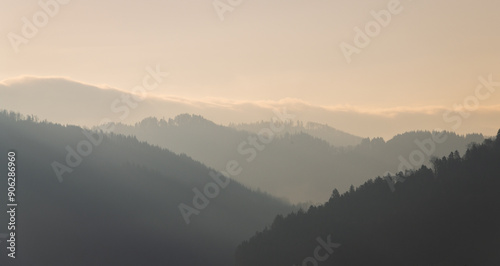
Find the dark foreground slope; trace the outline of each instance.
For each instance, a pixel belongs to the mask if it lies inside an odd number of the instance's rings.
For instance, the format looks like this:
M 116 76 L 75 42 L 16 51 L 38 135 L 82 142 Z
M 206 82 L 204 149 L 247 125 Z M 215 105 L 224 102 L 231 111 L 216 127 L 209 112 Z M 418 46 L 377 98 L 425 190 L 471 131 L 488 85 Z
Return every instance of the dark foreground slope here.
M 271 228 L 259 233 L 239 246 L 236 254 L 238 266 L 335 265 L 500 265 L 500 197 L 498 192 L 500 185 L 500 130 L 496 140 L 487 140 L 481 145 L 473 145 L 462 158 L 457 153 L 434 161 L 434 169 L 423 167 L 400 180 L 392 191 L 386 179 L 378 178 L 341 195 L 335 189 L 330 200 L 321 206 L 311 208 L 306 212 L 295 213 L 285 217 L 277 216 Z
M 99 145 L 92 145 L 92 151 L 86 146 L 81 144 L 88 140 L 81 128 L 77 127 L 34 122 L 31 118 L 23 119 L 17 114 L 0 113 L 0 232 L 7 233 L 7 151 L 16 151 L 17 157 L 16 200 L 18 204 L 16 212 L 16 260 L 7 257 L 6 242 L 0 243 L 0 265 L 225 265 L 234 265 L 234 250 L 239 243 L 272 222 L 273 217 L 278 213 L 287 213 L 291 211 L 291 207 L 269 196 L 254 192 L 233 181 L 218 193 L 199 214 L 190 216 L 190 225 L 186 224 L 179 209 L 179 204 L 184 203 L 193 207 L 194 188 L 202 190 L 206 184 L 213 182 L 207 167 L 184 156 L 179 156 L 163 149 L 139 142 L 134 138 L 117 135 L 105 136 Z M 60 183 L 52 167 L 54 161 L 67 165 L 68 148 L 85 153 L 90 152 L 77 166 L 71 166 L 71 173 L 65 172 Z M 92 138 L 100 140 L 95 133 Z

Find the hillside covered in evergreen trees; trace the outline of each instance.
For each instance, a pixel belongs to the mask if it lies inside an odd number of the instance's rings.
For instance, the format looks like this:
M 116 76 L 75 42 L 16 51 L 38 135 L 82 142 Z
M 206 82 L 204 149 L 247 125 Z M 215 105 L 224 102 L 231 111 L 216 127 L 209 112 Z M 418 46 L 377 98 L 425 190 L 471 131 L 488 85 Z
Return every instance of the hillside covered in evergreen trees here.
M 237 266 L 334 265 L 340 266 L 357 265 L 433 265 L 437 266 L 490 265 L 500 265 L 500 193 L 500 130 L 495 139 L 486 139 L 483 144 L 471 146 L 463 156 L 456 152 L 444 157 L 434 159 L 432 168 L 422 166 L 419 170 L 398 174 L 399 177 L 379 177 L 341 195 L 335 189 L 329 201 L 322 205 L 285 216 L 278 215 L 270 228 L 258 233 L 240 245 L 236 254 Z
M 0 257 L 0 265 L 62 265 L 234 265 L 234 251 L 239 243 L 271 223 L 276 213 L 289 213 L 295 208 L 269 195 L 253 191 L 233 180 L 226 184 L 215 193 L 213 186 L 210 190 L 212 197 L 204 200 L 195 193 L 194 188 L 206 194 L 204 187 L 214 182 L 210 175 L 213 170 L 186 156 L 180 156 L 164 149 L 140 142 L 136 138 L 113 134 L 100 136 L 76 126 L 66 126 L 39 121 L 33 116 L 25 117 L 17 113 L 2 111 L 0 116 L 0 174 L 4 180 L 0 184 L 2 203 L 0 207 L 0 234 L 6 232 L 8 219 L 7 206 L 7 152 L 16 152 L 16 200 L 18 204 L 16 215 L 17 258 L 13 260 L 6 256 L 5 239 L 1 239 L 2 253 Z M 180 210 L 180 203 L 195 208 L 194 198 L 202 206 L 190 215 L 188 225 Z

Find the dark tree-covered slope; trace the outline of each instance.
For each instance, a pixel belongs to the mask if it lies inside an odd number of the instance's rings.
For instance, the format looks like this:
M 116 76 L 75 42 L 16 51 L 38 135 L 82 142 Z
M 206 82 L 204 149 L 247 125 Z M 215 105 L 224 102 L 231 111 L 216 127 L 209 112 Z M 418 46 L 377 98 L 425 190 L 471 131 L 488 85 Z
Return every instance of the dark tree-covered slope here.
M 487 139 L 480 145 L 473 145 L 463 157 L 456 153 L 434 160 L 433 170 L 424 166 L 404 177 L 402 172 L 393 192 L 385 179 L 379 177 L 341 195 L 335 189 L 329 201 L 320 206 L 286 216 L 277 216 L 270 228 L 258 233 L 240 245 L 236 254 L 237 266 L 344 265 L 491 265 L 500 265 L 500 195 L 498 191 L 500 186 L 500 131 L 495 140 Z M 318 242 L 318 237 L 326 242 L 329 236 L 331 243 L 341 244 L 336 247 L 331 247 L 332 253 L 327 252 Z M 319 245 L 318 253 L 314 253 Z
M 186 156 L 179 156 L 167 150 L 141 142 L 132 137 L 117 135 L 103 136 L 102 143 L 92 147 L 92 152 L 68 173 L 64 173 L 60 182 L 52 167 L 54 160 L 66 165 L 67 147 L 76 150 L 81 141 L 88 140 L 81 128 L 34 121 L 32 117 L 24 119 L 19 114 L 0 112 L 0 174 L 1 178 L 0 233 L 7 232 L 7 151 L 15 151 L 17 155 L 16 199 L 18 203 L 16 224 L 17 242 L 17 259 L 8 261 L 4 240 L 1 244 L 0 265 L 219 265 L 234 265 L 234 250 L 239 243 L 271 223 L 276 213 L 289 213 L 293 208 L 270 196 L 252 191 L 233 180 L 197 214 L 190 216 L 190 225 L 186 224 L 179 209 L 179 204 L 184 203 L 193 207 L 194 187 L 202 190 L 206 184 L 213 181 L 209 175 L 210 169 Z

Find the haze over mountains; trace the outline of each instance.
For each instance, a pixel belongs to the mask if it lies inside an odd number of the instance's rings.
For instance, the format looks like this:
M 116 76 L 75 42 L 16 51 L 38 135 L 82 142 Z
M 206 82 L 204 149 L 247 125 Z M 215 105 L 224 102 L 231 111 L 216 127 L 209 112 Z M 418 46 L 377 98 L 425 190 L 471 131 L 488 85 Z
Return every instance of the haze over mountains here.
M 190 102 L 178 99 L 168 99 L 155 97 L 139 98 L 131 94 L 111 88 L 102 88 L 65 79 L 51 78 L 23 78 L 0 84 L 0 106 L 28 114 L 37 114 L 41 119 L 48 118 L 54 122 L 92 126 L 104 123 L 117 122 L 114 133 L 134 135 L 139 139 L 168 149 L 179 154 L 184 153 L 196 160 L 216 169 L 222 171 L 229 160 L 237 159 L 242 165 L 244 170 L 236 179 L 254 189 L 261 189 L 273 195 L 295 203 L 308 202 L 317 203 L 324 202 L 329 196 L 331 184 L 335 184 L 340 191 L 346 191 L 351 185 L 358 186 L 373 176 L 382 175 L 388 171 L 396 173 L 401 162 L 400 155 L 408 162 L 411 152 L 421 149 L 415 144 L 415 140 L 423 141 L 431 136 L 429 132 L 421 132 L 388 139 L 387 143 L 377 138 L 361 143 L 362 138 L 333 128 L 323 124 L 300 122 L 293 112 L 285 108 L 294 118 L 276 138 L 261 151 L 257 150 L 255 160 L 248 162 L 248 156 L 241 153 L 255 149 L 248 145 L 238 146 L 252 135 L 268 125 L 267 120 L 274 115 L 270 105 L 264 106 L 244 104 L 227 106 L 210 104 L 202 101 Z M 483 137 L 479 135 L 459 136 L 452 134 L 446 143 L 437 145 L 431 156 L 442 156 L 457 150 L 463 153 L 470 142 L 481 142 Z M 227 127 L 198 116 L 186 115 L 176 116 L 183 111 L 194 113 L 204 112 L 209 116 L 218 117 L 222 115 L 235 118 Z M 431 157 L 426 155 L 420 162 L 403 169 L 418 167 L 421 163 L 429 165 Z M 255 119 L 260 116 L 265 118 L 256 123 L 238 123 L 238 121 L 251 120 L 248 114 Z M 135 121 L 142 121 L 134 126 L 127 125 Z M 158 118 L 142 119 L 151 115 Z M 352 149 L 340 148 L 353 145 Z
M 465 155 L 461 156 L 454 154 L 435 160 L 432 169 L 424 166 L 394 183 L 392 189 L 388 181 L 381 178 L 372 179 L 361 186 L 342 194 L 333 189 L 330 199 L 321 205 L 283 217 L 277 216 L 271 227 L 255 234 L 252 238 L 239 246 L 236 256 L 236 266 L 317 265 L 343 266 L 348 265 L 398 265 L 405 266 L 422 265 L 445 266 L 477 265 L 494 266 L 499 264 L 500 232 L 500 199 L 497 188 L 500 184 L 500 129 L 495 139 L 486 139 L 483 144 L 471 146 Z
M 328 263 L 332 265 L 398 264 L 431 263 L 438 265 L 465 261 L 485 265 L 495 265 L 497 244 L 494 240 L 500 233 L 497 228 L 499 200 L 495 191 L 498 181 L 499 134 L 495 140 L 485 139 L 479 134 L 463 136 L 448 132 L 440 134 L 447 140 L 436 144 L 434 156 L 449 155 L 432 162 L 433 170 L 423 166 L 418 170 L 400 172 L 394 191 L 386 179 L 365 181 L 378 175 L 362 178 L 389 165 L 398 166 L 399 161 L 385 160 L 416 148 L 415 140 L 436 139 L 438 132 L 410 132 L 396 136 L 386 142 L 380 138 L 363 140 L 357 146 L 335 147 L 306 133 L 287 133 L 277 137 L 249 165 L 239 162 L 244 174 L 234 176 L 237 180 L 251 177 L 270 190 L 281 186 L 288 190 L 288 198 L 297 201 L 307 198 L 321 201 L 323 197 L 314 198 L 322 192 L 318 184 L 331 192 L 324 204 L 296 212 L 296 208 L 270 195 L 252 190 L 233 180 L 215 191 L 206 184 L 219 184 L 210 173 L 211 169 L 188 157 L 138 140 L 155 136 L 178 149 L 205 151 L 197 154 L 217 161 L 219 154 L 231 154 L 229 143 L 236 143 L 256 134 L 218 125 L 199 116 L 181 115 L 167 121 L 149 118 L 134 126 L 108 124 L 124 134 L 137 133 L 139 137 L 85 131 L 79 127 L 40 122 L 33 117 L 2 111 L 0 115 L 0 153 L 15 150 L 20 163 L 17 171 L 20 207 L 17 216 L 23 232 L 17 237 L 25 253 L 13 265 L 92 265 L 105 263 L 111 265 L 164 265 L 166 260 L 174 265 L 287 265 L 300 262 L 320 243 L 338 242 L 329 254 Z M 478 243 L 467 256 L 466 248 L 453 247 L 454 243 Z M 354 180 L 364 185 L 351 186 L 346 193 L 338 193 L 341 186 Z M 0 207 L 0 218 L 7 220 L 6 205 Z M 423 251 L 426 255 L 411 250 L 431 242 Z M 477 230 L 468 231 L 470 227 L 479 223 Z M 4 181 L 0 190 L 8 190 Z M 180 208 L 182 203 L 194 209 Z M 449 152 L 454 146 L 461 151 Z M 381 240 L 382 247 L 373 248 Z M 386 237 L 395 231 L 399 232 L 394 236 Z M 0 261 L 7 263 L 5 255 Z M 243 243 L 236 252 L 236 245 Z M 470 150 L 464 154 L 467 145 Z
M 319 203 L 326 201 L 330 195 L 332 185 L 342 192 L 348 190 L 351 185 L 358 186 L 374 176 L 382 175 L 389 171 L 395 173 L 420 167 L 423 164 L 430 166 L 432 157 L 446 156 L 457 149 L 462 155 L 471 143 L 481 143 L 485 138 L 479 134 L 473 134 L 462 136 L 449 132 L 441 132 L 444 141 L 437 143 L 432 140 L 434 135 L 440 134 L 423 131 L 403 133 L 385 142 L 382 138 L 362 139 L 324 126 L 305 129 L 300 123 L 283 122 L 284 129 L 275 135 L 270 143 L 259 142 L 256 132 L 270 127 L 270 121 L 244 125 L 235 127 L 248 129 L 252 131 L 236 130 L 235 128 L 218 125 L 200 116 L 184 114 L 168 120 L 152 118 L 145 119 L 133 126 L 121 124 L 110 124 L 106 126 L 116 133 L 134 136 L 141 140 L 170 150 L 179 154 L 185 154 L 217 170 L 223 170 L 229 160 L 237 160 L 243 168 L 243 172 L 234 178 L 254 189 L 258 188 L 275 196 L 289 200 L 294 203 L 308 202 Z M 334 146 L 322 139 L 311 135 L 326 136 L 332 141 L 344 145 Z M 251 137 L 258 142 L 254 145 L 249 144 Z M 352 145 L 359 139 L 359 145 Z
M 0 84 L 0 105 L 3 109 L 36 115 L 40 118 L 59 123 L 92 126 L 105 122 L 122 122 L 130 125 L 148 117 L 171 118 L 183 113 L 200 114 L 210 120 L 222 125 L 249 123 L 271 119 L 274 109 L 285 109 L 295 116 L 295 120 L 325 124 L 361 137 L 383 137 L 387 139 L 402 132 L 417 130 L 434 130 L 438 129 L 452 131 L 463 134 L 478 132 L 493 136 L 497 133 L 494 125 L 499 123 L 500 105 L 492 99 L 480 103 L 478 107 L 472 110 L 454 110 L 453 106 L 438 106 L 434 105 L 414 107 L 410 106 L 383 108 L 364 108 L 350 105 L 334 106 L 315 105 L 298 99 L 286 98 L 279 100 L 264 100 L 258 101 L 230 100 L 218 98 L 200 98 L 194 99 L 171 96 L 159 96 L 153 93 L 148 93 L 143 101 L 122 88 L 116 89 L 106 86 L 87 84 L 66 78 L 48 77 L 27 77 L 5 79 Z M 168 79 L 164 78 L 164 82 L 168 83 Z
M 179 265 L 234 265 L 235 248 L 245 240 L 236 253 L 236 265 L 285 265 L 307 253 L 309 245 L 305 244 L 300 248 L 283 245 L 281 252 L 292 252 L 296 255 L 283 259 L 267 253 L 272 250 L 267 243 L 283 240 L 271 232 L 283 230 L 283 220 L 304 219 L 303 235 L 288 243 L 309 242 L 312 234 L 322 235 L 338 231 L 327 229 L 341 220 L 348 221 L 348 214 L 334 210 L 336 222 L 321 225 L 311 214 L 329 217 L 328 203 L 309 209 L 306 217 L 302 211 L 286 216 L 297 208 L 290 203 L 306 206 L 332 201 L 332 188 L 349 199 L 354 191 L 376 188 L 381 198 L 389 186 L 379 179 L 374 183 L 368 180 L 389 172 L 414 180 L 420 176 L 430 175 L 430 170 L 412 171 L 424 165 L 432 167 L 436 157 L 449 156 L 452 160 L 486 138 L 481 134 L 460 135 L 447 131 L 410 131 L 388 138 L 363 138 L 323 124 L 289 120 L 218 124 L 201 116 L 186 113 L 168 118 L 147 117 L 134 124 L 112 122 L 114 117 L 123 122 L 141 118 L 138 114 L 161 112 L 156 108 L 164 105 L 163 100 L 154 98 L 135 102 L 120 91 L 80 84 L 81 93 L 64 91 L 65 86 L 74 84 L 68 81 L 44 79 L 47 87 L 54 87 L 51 81 L 62 86 L 53 90 L 35 90 L 22 87 L 2 87 L 0 91 L 12 98 L 1 98 L 4 105 L 27 110 L 38 104 L 36 99 L 63 94 L 67 101 L 40 104 L 39 108 L 50 110 L 43 114 L 63 119 L 68 114 L 75 115 L 75 120 L 91 123 L 97 121 L 93 128 L 97 130 L 106 129 L 101 144 L 94 146 L 90 156 L 81 156 L 83 162 L 64 174 L 61 184 L 53 166 L 54 161 L 67 163 L 71 149 L 81 151 L 80 142 L 89 138 L 81 127 L 40 122 L 33 117 L 4 112 L 0 113 L 0 153 L 14 148 L 28 168 L 20 168 L 18 182 L 24 193 L 19 225 L 26 233 L 18 237 L 27 255 L 18 260 L 19 265 L 38 263 L 54 265 L 88 265 L 105 261 L 112 265 L 137 265 L 143 263 L 145 254 L 150 265 L 162 265 L 166 261 Z M 352 235 L 340 239 L 344 244 L 343 253 L 332 261 L 355 265 L 365 261 L 353 259 L 352 253 L 366 253 L 369 258 L 386 263 L 399 262 L 415 255 L 402 248 L 405 257 L 382 258 L 360 246 L 366 243 L 352 243 L 362 236 L 360 227 L 348 227 Z M 223 172 L 233 160 L 243 171 L 231 177 L 231 183 L 213 198 L 200 196 L 207 184 L 214 181 L 210 174 L 210 168 Z M 250 139 L 261 140 L 260 131 L 273 124 L 283 129 L 273 135 L 271 141 L 252 146 Z M 98 120 L 108 103 L 117 101 L 129 107 L 128 112 L 108 110 L 109 120 Z M 368 204 L 364 198 L 361 205 L 347 207 L 361 219 L 373 219 L 363 206 Z M 457 250 L 450 249 L 445 255 L 432 257 L 433 261 L 450 260 Z M 30 100 L 29 105 L 15 106 L 11 105 L 23 96 Z M 261 241 L 266 249 L 255 248 L 255 241 Z M 58 108 L 68 108 L 68 113 L 56 112 Z M 376 219 L 395 219 L 390 214 Z M 70 235 L 74 235 L 70 246 L 66 238 Z M 369 225 L 370 230 L 380 230 L 376 225 Z M 392 239 L 390 245 L 398 245 L 398 239 Z M 195 209 L 180 208 L 182 203 Z M 95 244 L 94 234 L 102 238 Z M 4 209 L 0 217 L 6 219 Z M 5 184 L 1 184 L 0 189 L 6 190 Z M 486 243 L 491 243 L 489 238 L 483 238 Z M 487 249 L 482 254 L 490 256 Z M 49 230 L 39 231 L 40 226 Z M 60 106 L 53 109 L 51 103 Z M 387 215 L 381 209 L 379 215 Z
M 167 265 L 205 265 L 234 265 L 233 254 L 237 245 L 256 231 L 268 226 L 278 213 L 285 214 L 296 209 L 269 195 L 253 191 L 232 180 L 226 184 L 225 178 L 221 178 L 223 184 L 216 194 L 213 186 L 206 192 L 206 186 L 216 180 L 210 176 L 211 169 L 185 156 L 178 156 L 169 151 L 140 142 L 134 138 L 120 135 L 104 136 L 95 133 L 90 136 L 80 127 L 36 122 L 30 117 L 25 118 L 15 113 L 0 112 L 0 154 L 6 154 L 9 150 L 17 153 L 17 197 L 19 204 L 17 212 L 17 258 L 13 261 L 2 252 L 0 265 Z M 197 209 L 188 215 L 189 225 L 179 208 L 182 203 Z M 8 218 L 7 207 L 3 203 L 0 207 L 0 219 L 5 222 Z M 7 179 L 0 183 L 0 191 L 7 191 Z M 195 189 L 212 197 L 197 196 Z M 57 175 L 61 170 L 63 176 L 60 183 Z M 53 166 L 55 162 L 60 163 L 56 171 Z M 93 143 L 90 148 L 83 143 Z M 0 234 L 5 230 L 3 222 Z
M 132 1 L 114 0 L 14 0 L 2 2 L 0 31 L 3 37 L 0 48 L 0 199 L 0 266 L 373 266 L 500 266 L 500 63 L 500 0 L 438 0 L 305 1 L 301 0 L 230 0 L 192 1 L 158 0 Z

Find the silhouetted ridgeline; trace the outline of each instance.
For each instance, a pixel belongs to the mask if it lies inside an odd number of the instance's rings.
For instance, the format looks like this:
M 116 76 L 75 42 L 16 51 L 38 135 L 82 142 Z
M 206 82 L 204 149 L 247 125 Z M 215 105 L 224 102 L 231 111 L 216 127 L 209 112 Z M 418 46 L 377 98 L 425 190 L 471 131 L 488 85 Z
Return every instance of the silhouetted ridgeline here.
M 302 265 L 303 261 L 324 260 L 318 265 L 451 265 L 455 266 L 472 265 L 500 266 L 500 197 L 498 192 L 500 185 L 500 130 L 495 140 L 486 139 L 482 145 L 472 145 L 462 158 L 457 152 L 435 160 L 433 170 L 424 166 L 405 177 L 403 181 L 396 184 L 393 193 L 385 180 L 379 177 L 341 195 L 335 189 L 329 201 L 322 205 L 284 217 L 278 215 L 270 228 L 258 233 L 248 241 L 243 242 L 237 250 L 237 266 L 267 266 L 314 265 L 312 261 Z M 331 242 L 342 244 L 330 252 L 319 244 L 317 237 L 325 241 L 329 235 Z
M 0 112 L 0 159 L 0 173 L 6 173 L 8 151 L 15 150 L 17 155 L 17 198 L 19 203 L 17 213 L 17 257 L 13 265 L 234 265 L 234 249 L 242 241 L 271 223 L 276 213 L 289 213 L 293 208 L 270 196 L 252 191 L 233 181 L 197 215 L 192 215 L 190 225 L 186 224 L 178 208 L 179 204 L 183 203 L 193 206 L 194 188 L 202 189 L 212 179 L 208 174 L 210 169 L 186 156 L 179 156 L 167 150 L 141 142 L 134 138 L 117 135 L 104 136 L 100 144 L 92 147 L 91 155 L 83 156 L 82 162 L 69 173 L 64 173 L 60 183 L 51 165 L 55 161 L 66 164 L 67 146 L 76 151 L 79 142 L 88 139 L 79 127 L 37 122 L 34 117 L 23 118 L 20 114 Z M 1 233 L 6 231 L 7 212 L 5 204 L 0 204 Z M 4 203 L 7 198 L 7 181 L 5 177 L 0 186 Z M 6 265 L 7 258 L 3 241 L 0 265 Z
M 433 132 L 423 131 L 407 132 L 384 142 L 383 138 L 363 139 L 358 145 L 350 147 L 338 147 L 330 145 L 325 139 L 343 139 L 347 133 L 338 134 L 321 126 L 307 126 L 286 124 L 283 131 L 278 132 L 271 142 L 267 144 L 257 141 L 261 147 L 255 147 L 249 144 L 249 138 L 256 138 L 256 134 L 251 132 L 218 125 L 200 116 L 184 114 L 171 119 L 147 118 L 134 125 L 112 124 L 114 133 L 136 136 L 139 140 L 163 147 L 179 154 L 183 153 L 217 170 L 223 170 L 229 160 L 237 160 L 244 169 L 241 174 L 235 177 L 238 181 L 252 188 L 259 188 L 277 197 L 290 199 L 294 203 L 311 201 L 318 204 L 327 200 L 331 193 L 331 187 L 335 187 L 341 192 L 347 191 L 351 185 L 358 186 L 374 176 L 381 175 L 388 171 L 397 172 L 400 165 L 406 168 L 418 168 L 423 164 L 429 165 L 433 156 L 444 156 L 456 150 L 463 154 L 470 143 L 480 143 L 485 139 L 480 133 L 463 136 L 450 132 L 444 132 L 439 143 L 433 142 L 434 148 L 427 142 L 433 138 Z M 270 127 L 270 122 L 262 122 L 241 127 L 255 132 Z M 308 134 L 323 135 L 325 140 Z M 256 157 L 252 158 L 250 152 L 254 152 Z M 300 131 L 307 128 L 311 129 L 308 131 Z
M 361 143 L 362 138 L 336 129 L 324 124 L 310 122 L 304 123 L 299 121 L 295 123 L 291 122 L 285 125 L 285 129 L 280 134 L 290 134 L 305 133 L 317 138 L 327 141 L 330 145 L 338 147 L 349 146 L 355 146 Z M 243 130 L 255 133 L 257 133 L 263 128 L 269 124 L 268 120 L 255 123 L 237 124 L 230 125 L 230 127 L 233 127 L 239 130 Z

